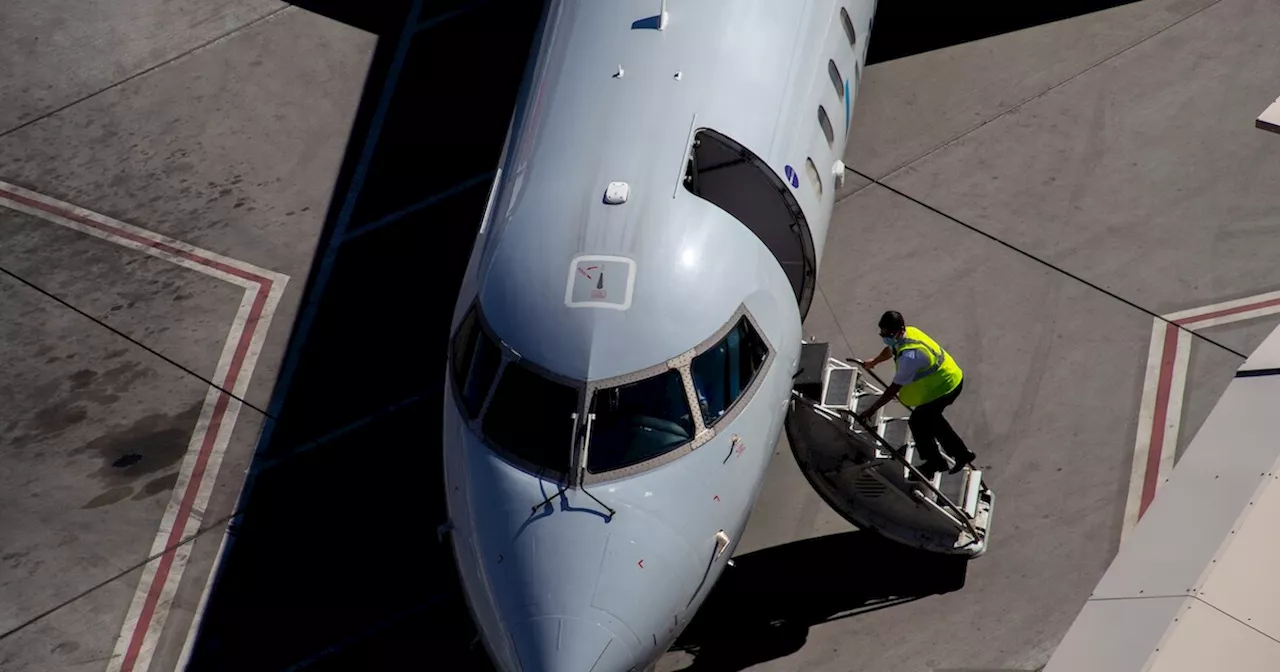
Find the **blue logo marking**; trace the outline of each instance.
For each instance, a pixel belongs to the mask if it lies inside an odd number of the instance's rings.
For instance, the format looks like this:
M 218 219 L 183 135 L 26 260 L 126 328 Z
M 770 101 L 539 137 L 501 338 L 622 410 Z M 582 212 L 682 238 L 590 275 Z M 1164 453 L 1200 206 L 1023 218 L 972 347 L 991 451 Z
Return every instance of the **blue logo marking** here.
M 846 117 L 846 134 L 848 133 L 851 120 L 851 99 L 850 80 L 846 79 L 844 83 L 845 119 Z
M 788 181 L 793 188 L 798 188 L 799 182 L 798 173 L 789 165 L 785 165 L 785 174 Z

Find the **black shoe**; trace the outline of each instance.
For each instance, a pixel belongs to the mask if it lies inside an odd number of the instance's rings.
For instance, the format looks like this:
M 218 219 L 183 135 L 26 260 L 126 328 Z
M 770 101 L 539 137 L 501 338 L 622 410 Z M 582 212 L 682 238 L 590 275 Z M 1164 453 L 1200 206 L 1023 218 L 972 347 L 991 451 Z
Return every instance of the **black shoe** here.
M 916 468 L 923 474 L 926 480 L 932 480 L 935 475 L 939 472 L 946 470 L 947 466 L 946 462 L 931 462 L 927 461 Z M 918 480 L 913 472 L 911 475 L 912 480 Z
M 976 454 L 971 451 L 965 455 L 957 459 L 954 466 L 949 471 L 950 474 L 957 474 L 966 466 L 971 465 L 976 458 Z

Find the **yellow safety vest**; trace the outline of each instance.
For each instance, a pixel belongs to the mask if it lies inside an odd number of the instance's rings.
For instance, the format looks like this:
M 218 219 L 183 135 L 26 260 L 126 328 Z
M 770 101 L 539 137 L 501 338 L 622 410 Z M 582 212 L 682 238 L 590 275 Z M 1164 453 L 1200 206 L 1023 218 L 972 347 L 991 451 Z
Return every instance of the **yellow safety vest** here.
M 892 348 L 896 367 L 898 355 L 905 350 L 914 349 L 921 351 L 928 359 L 928 365 L 917 371 L 912 381 L 902 387 L 897 394 L 902 404 L 913 407 L 935 400 L 953 391 L 962 382 L 963 372 L 954 359 L 926 334 L 915 327 L 906 326 L 903 340 Z

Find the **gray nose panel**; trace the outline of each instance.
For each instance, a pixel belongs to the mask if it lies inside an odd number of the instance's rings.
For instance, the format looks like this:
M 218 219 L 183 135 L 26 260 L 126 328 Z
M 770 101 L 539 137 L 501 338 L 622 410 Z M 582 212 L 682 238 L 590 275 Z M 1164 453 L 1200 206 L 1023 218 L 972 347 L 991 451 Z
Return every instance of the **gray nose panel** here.
M 627 672 L 635 665 L 628 647 L 605 628 L 589 620 L 559 616 L 545 616 L 520 623 L 512 632 L 523 672 Z

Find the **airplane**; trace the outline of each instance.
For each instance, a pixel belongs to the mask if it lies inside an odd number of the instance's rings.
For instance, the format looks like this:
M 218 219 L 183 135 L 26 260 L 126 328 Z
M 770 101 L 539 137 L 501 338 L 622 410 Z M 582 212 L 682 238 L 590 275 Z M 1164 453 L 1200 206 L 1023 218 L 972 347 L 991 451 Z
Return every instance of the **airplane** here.
M 807 437 L 839 430 L 869 475 L 900 488 L 912 469 L 910 456 L 850 423 L 853 397 L 876 391 L 803 338 L 843 163 L 876 7 L 876 0 L 740 0 L 736 2 L 550 0 L 542 17 L 495 178 L 454 311 L 448 351 L 443 437 L 448 533 L 469 609 L 489 656 L 500 670 L 625 672 L 651 669 L 692 619 L 734 554 L 787 420 L 805 409 Z M 951 499 L 967 499 L 989 517 L 992 496 L 967 470 L 966 488 L 941 506 L 920 489 L 896 504 L 942 520 L 958 510 Z M 867 502 L 834 486 L 819 493 L 849 519 L 868 524 Z M 979 555 L 986 543 L 967 519 L 968 537 L 957 526 L 939 549 Z M 822 389 L 801 400 L 793 380 L 816 351 Z M 892 511 L 882 533 L 924 546 L 932 539 L 892 529 Z M 829 391 L 845 403 L 825 403 Z

